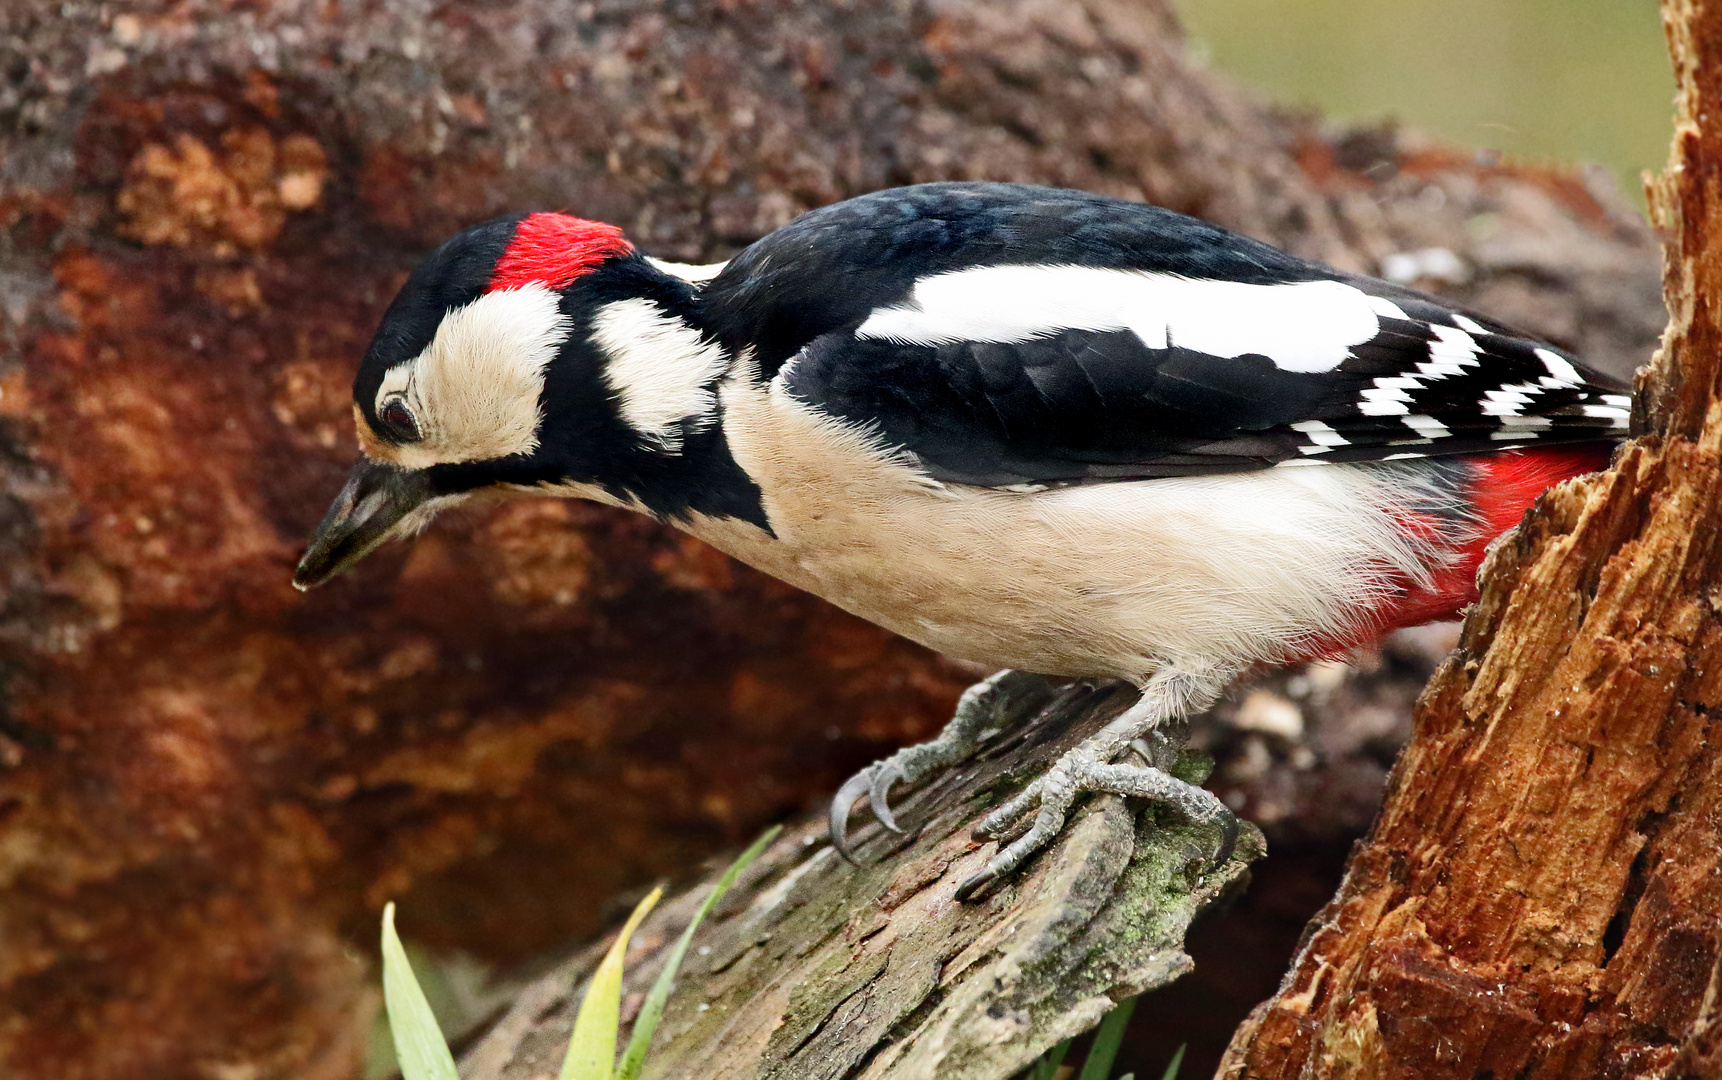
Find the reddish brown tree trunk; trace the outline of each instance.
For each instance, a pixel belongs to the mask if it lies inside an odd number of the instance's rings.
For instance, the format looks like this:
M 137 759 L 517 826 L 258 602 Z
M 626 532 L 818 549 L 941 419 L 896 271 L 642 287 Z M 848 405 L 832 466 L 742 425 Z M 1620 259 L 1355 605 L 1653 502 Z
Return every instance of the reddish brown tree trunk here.
M 408 935 L 510 958 L 597 927 L 603 901 L 830 791 L 851 768 L 939 724 L 964 677 L 925 653 L 644 520 L 577 503 L 524 502 L 448 520 L 309 598 L 288 588 L 290 564 L 351 459 L 348 380 L 383 305 L 411 265 L 452 229 L 510 209 L 564 207 L 621 224 L 646 251 L 674 258 L 719 257 L 808 207 L 894 183 L 965 177 L 1057 183 L 1164 203 L 1354 269 L 1377 270 L 1385 255 L 1441 246 L 1457 254 L 1467 280 L 1427 283 L 1614 365 L 1634 362 L 1660 325 L 1650 237 L 1634 215 L 1566 173 L 1485 163 L 1383 130 L 1343 133 L 1270 111 L 1185 60 L 1173 19 L 1159 0 L 1054 0 L 659 3 L 655 1 L 14 0 L 0 5 L 0 575 L 0 677 L 0 1075 L 28 1080 L 350 1076 L 362 1048 L 372 976 L 363 962 L 382 900 L 399 897 Z M 1246 812 L 1297 824 L 1335 801 L 1314 781 Z M 1379 777 L 1370 761 L 1346 811 L 1361 815 Z
M 1663 5 L 1679 87 L 1676 137 L 1668 173 L 1651 188 L 1653 215 L 1666 231 L 1665 291 L 1672 322 L 1656 361 L 1642 379 L 1639 418 L 1649 434 L 1622 452 L 1610 470 L 1551 491 L 1484 568 L 1482 601 L 1468 619 L 1461 645 L 1427 689 L 1378 824 L 1351 861 L 1342 891 L 1320 915 L 1281 991 L 1236 1035 L 1221 1076 L 1254 1078 L 1399 1077 L 1717 1077 L 1722 1073 L 1722 614 L 1722 111 L 1722 6 L 1708 0 L 1671 0 Z

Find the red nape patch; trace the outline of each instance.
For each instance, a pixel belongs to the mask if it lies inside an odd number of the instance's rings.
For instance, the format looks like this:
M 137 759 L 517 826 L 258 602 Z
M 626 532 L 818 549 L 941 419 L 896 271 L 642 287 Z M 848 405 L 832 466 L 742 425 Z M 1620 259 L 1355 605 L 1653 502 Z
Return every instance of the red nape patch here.
M 511 241 L 498 262 L 486 290 L 491 292 L 538 284 L 554 289 L 560 289 L 579 277 L 592 271 L 609 258 L 631 254 L 634 249 L 617 227 L 560 213 L 541 212 L 530 214 L 521 220 Z

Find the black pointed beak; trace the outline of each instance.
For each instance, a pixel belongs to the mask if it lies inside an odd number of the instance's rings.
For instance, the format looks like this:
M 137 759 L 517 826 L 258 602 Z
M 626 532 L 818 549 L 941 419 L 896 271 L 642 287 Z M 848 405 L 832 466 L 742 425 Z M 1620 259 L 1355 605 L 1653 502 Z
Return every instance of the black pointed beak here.
M 369 552 L 393 536 L 413 530 L 434 511 L 435 493 L 426 471 L 404 469 L 362 458 L 354 465 L 347 480 L 311 538 L 309 546 L 295 570 L 293 585 L 304 592 L 351 568 Z

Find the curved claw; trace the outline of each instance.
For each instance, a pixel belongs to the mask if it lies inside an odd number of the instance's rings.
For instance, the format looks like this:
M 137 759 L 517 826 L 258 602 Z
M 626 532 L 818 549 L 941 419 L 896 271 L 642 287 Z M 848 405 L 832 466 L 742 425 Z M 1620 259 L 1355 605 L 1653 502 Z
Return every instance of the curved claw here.
M 1230 859 L 1236 848 L 1240 830 L 1240 818 L 1227 807 L 1219 820 L 1222 830 L 1221 844 L 1214 860 L 1214 867 L 1222 866 Z
M 999 877 L 998 873 L 989 865 L 960 884 L 955 891 L 954 898 L 959 902 L 966 902 L 973 898 Z
M 873 776 L 868 790 L 870 805 L 876 819 L 889 831 L 900 834 L 904 831 L 896 822 L 889 806 L 888 797 L 891 787 L 905 776 L 902 770 L 894 764 L 888 761 L 879 764 L 868 770 Z
M 858 773 L 845 782 L 835 795 L 830 806 L 828 824 L 829 835 L 833 846 L 840 856 L 853 865 L 859 865 L 848 843 L 847 826 L 850 809 L 855 801 L 871 790 L 873 769 L 871 767 Z

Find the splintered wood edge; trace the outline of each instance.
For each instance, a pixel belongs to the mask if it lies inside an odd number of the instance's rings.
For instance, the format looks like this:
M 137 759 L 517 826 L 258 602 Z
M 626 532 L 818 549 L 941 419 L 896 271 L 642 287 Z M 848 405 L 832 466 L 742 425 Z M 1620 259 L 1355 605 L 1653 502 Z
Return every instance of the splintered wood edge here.
M 1460 648 L 1435 675 L 1418 706 L 1415 735 L 1393 772 L 1385 807 L 1370 837 L 1353 852 L 1341 890 L 1314 920 L 1278 994 L 1256 1009 L 1236 1033 L 1218 1075 L 1258 1077 L 1378 1076 L 1421 1067 L 1530 1077 L 1588 1075 L 1634 1054 L 1634 1075 L 1716 1075 L 1714 986 L 1696 958 L 1713 949 L 1718 860 L 1713 823 L 1722 803 L 1722 756 L 1703 734 L 1707 705 L 1722 699 L 1722 636 L 1708 582 L 1718 579 L 1713 531 L 1722 509 L 1722 202 L 1722 62 L 1722 6 L 1711 0 L 1663 0 L 1663 14 L 1679 89 L 1670 167 L 1647 185 L 1651 216 L 1665 238 L 1665 299 L 1671 318 L 1660 349 L 1637 379 L 1633 429 L 1643 437 L 1622 449 L 1609 471 L 1557 487 L 1499 544 L 1480 574 L 1481 599 L 1466 621 Z M 1576 799 L 1607 807 L 1617 828 L 1597 832 L 1597 815 L 1569 814 L 1542 824 L 1543 842 L 1522 849 L 1525 865 L 1502 872 L 1501 844 L 1519 860 L 1528 793 L 1555 791 L 1565 746 L 1587 748 L 1597 759 Z M 1549 899 L 1550 878 L 1572 884 L 1575 897 Z M 1588 716 L 1605 739 L 1567 730 Z M 1427 1018 L 1459 1001 L 1467 1007 L 1435 1025 Z M 1493 844 L 1474 818 L 1494 813 Z M 1566 874 L 1585 854 L 1594 865 L 1583 875 Z M 1429 1032 L 1407 1037 L 1414 1018 Z
M 656 1037 L 646 1077 L 808 1080 L 1003 1080 L 1059 1041 L 1092 1028 L 1117 1001 L 1170 983 L 1191 968 L 1183 937 L 1195 916 L 1247 879 L 1247 864 L 1266 851 L 1260 831 L 1245 824 L 1235 856 L 1221 868 L 1209 865 L 1218 829 L 1185 821 L 1172 812 L 1106 797 L 1082 803 L 1062 836 L 1019 875 L 976 903 L 956 904 L 954 888 L 983 865 L 995 847 L 969 838 L 977 820 L 1061 753 L 1104 725 L 1129 701 L 1127 695 L 1074 687 L 1013 694 L 1008 725 L 977 760 L 902 800 L 897 815 L 909 834 L 894 838 L 869 820 L 857 833 L 861 868 L 842 861 L 825 841 L 823 816 L 801 820 L 765 852 L 700 929 Z M 525 1080 L 555 1074 L 585 980 L 604 949 L 600 942 L 530 985 L 462 1062 L 465 1080 Z M 715 874 L 658 910 L 635 935 L 623 1005 L 627 1020 L 714 879 Z

